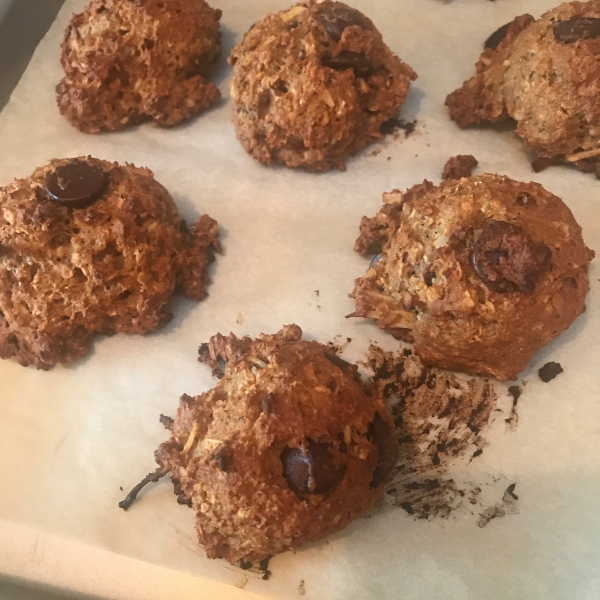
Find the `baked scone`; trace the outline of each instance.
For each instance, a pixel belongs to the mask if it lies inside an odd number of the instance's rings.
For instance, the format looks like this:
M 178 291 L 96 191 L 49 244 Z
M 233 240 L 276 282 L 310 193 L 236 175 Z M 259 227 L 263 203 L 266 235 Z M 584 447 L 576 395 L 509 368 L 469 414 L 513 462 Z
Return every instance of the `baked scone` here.
M 211 366 L 222 378 L 212 390 L 194 397 L 183 395 L 174 422 L 160 418 L 172 431 L 172 437 L 156 451 L 156 460 L 160 466 L 158 476 L 170 473 L 180 502 L 190 501 L 196 513 L 198 540 L 210 558 L 224 558 L 231 562 L 257 563 L 270 556 L 325 537 L 342 529 L 372 506 L 383 493 L 384 482 L 397 460 L 398 446 L 391 418 L 378 389 L 365 391 L 356 366 L 343 361 L 324 344 L 302 340 L 302 330 L 296 325 L 288 325 L 275 335 L 262 335 L 255 339 L 217 335 L 200 348 L 200 360 Z M 120 506 L 128 508 L 132 495 Z
M 213 9 L 203 0 L 146 0 L 140 1 L 92 0 L 82 13 L 73 16 L 63 38 L 61 62 L 65 75 L 57 87 L 57 99 L 60 112 L 76 127 L 85 133 L 96 133 L 102 130 L 117 130 L 150 118 L 162 126 L 172 126 L 205 110 L 221 97 L 218 88 L 205 79 L 221 54 L 220 11 Z
M 600 105 L 597 100 L 600 90 L 600 0 L 565 3 L 548 12 L 538 20 L 527 14 L 518 17 L 492 34 L 485 43 L 485 48 L 476 66 L 476 75 L 447 97 L 446 102 L 452 119 L 462 127 L 512 118 L 518 123 L 516 130 L 529 148 L 537 153 L 538 158 L 533 164 L 536 170 L 553 163 L 563 162 L 572 163 L 584 170 L 594 170 L 600 162 Z
M 180 218 L 175 204 L 166 189 L 155 180 L 151 170 L 85 157 L 54 160 L 25 179 L 18 179 L 0 190 L 0 358 L 14 357 L 24 366 L 32 364 L 43 370 L 58 363 L 68 363 L 87 354 L 94 333 L 146 333 L 157 328 L 172 316 L 163 309 L 177 287 L 190 298 L 200 300 L 206 296 L 205 287 L 209 281 L 207 267 L 219 247 L 217 223 L 206 214 L 189 230 Z
M 514 379 L 526 366 L 535 353 L 570 325 L 585 309 L 585 297 L 589 289 L 588 266 L 594 254 L 583 242 L 581 230 L 568 207 L 558 198 L 536 183 L 521 183 L 499 175 L 485 174 L 457 180 L 449 180 L 438 186 L 426 181 L 401 194 L 398 190 L 383 195 L 384 205 L 374 218 L 363 217 L 355 250 L 363 254 L 381 252 L 381 258 L 356 283 L 351 296 L 356 300 L 356 312 L 349 316 L 374 318 L 379 327 L 390 331 L 398 338 L 414 342 L 414 349 L 424 363 L 451 370 L 490 374 L 502 380 Z
M 265 165 L 282 163 L 289 167 L 303 167 L 312 171 L 325 171 L 335 166 L 344 170 L 346 159 L 384 136 L 380 130 L 383 123 L 393 117 L 404 102 L 411 81 L 417 77 L 414 71 L 390 51 L 372 21 L 358 11 L 340 2 L 308 0 L 280 13 L 269 15 L 252 27 L 232 52 L 229 60 L 234 69 L 231 96 L 235 106 L 234 123 L 238 139 L 249 154 Z

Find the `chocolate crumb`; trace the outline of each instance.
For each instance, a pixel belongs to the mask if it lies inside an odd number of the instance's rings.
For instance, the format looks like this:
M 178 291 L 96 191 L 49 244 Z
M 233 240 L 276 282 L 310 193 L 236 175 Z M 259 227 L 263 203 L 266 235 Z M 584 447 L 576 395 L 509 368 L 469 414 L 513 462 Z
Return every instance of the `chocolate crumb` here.
M 472 457 L 473 459 L 479 456 L 483 453 L 483 449 L 479 448 L 473 453 Z
M 382 123 L 380 127 L 380 132 L 385 135 L 392 134 L 401 128 L 404 132 L 407 138 L 415 129 L 417 122 L 416 120 L 408 122 L 396 117 L 394 117 Z
M 478 161 L 471 155 L 459 155 L 449 158 L 444 167 L 442 173 L 442 180 L 456 179 L 457 180 L 462 178 L 471 176 L 473 169 L 478 165 Z
M 541 380 L 546 383 L 552 380 L 558 375 L 563 372 L 563 368 L 559 363 L 551 361 L 547 363 L 542 367 L 538 370 L 538 374 Z

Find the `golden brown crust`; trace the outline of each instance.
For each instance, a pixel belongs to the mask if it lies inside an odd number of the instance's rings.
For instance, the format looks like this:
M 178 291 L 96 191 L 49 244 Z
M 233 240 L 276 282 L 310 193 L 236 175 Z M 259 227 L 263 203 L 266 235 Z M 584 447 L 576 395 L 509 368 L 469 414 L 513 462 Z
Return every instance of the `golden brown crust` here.
M 571 2 L 562 4 L 535 21 L 530 15 L 523 15 L 512 22 L 505 37 L 496 48 L 486 48 L 477 63 L 475 76 L 445 99 L 452 118 L 462 127 L 485 122 L 492 122 L 511 117 L 517 122 L 517 132 L 531 149 L 547 164 L 562 162 L 572 163 L 586 171 L 593 170 L 590 160 L 597 161 L 600 154 L 600 111 L 597 100 L 600 89 L 600 38 L 593 35 L 574 40 L 563 39 L 555 31 L 560 25 L 576 17 L 592 20 L 600 18 L 600 0 L 591 0 L 587 2 Z
M 61 60 L 65 75 L 57 87 L 57 100 L 61 112 L 76 128 L 88 133 L 96 133 L 101 130 L 116 130 L 147 119 L 152 119 L 161 126 L 172 126 L 206 109 L 220 97 L 219 90 L 205 79 L 221 52 L 221 36 L 219 28 L 220 10 L 214 10 L 203 0 L 146 0 L 139 2 L 112 0 L 92 0 L 82 13 L 73 15 L 64 37 Z
M 380 132 L 381 124 L 394 116 L 404 101 L 411 81 L 417 78 L 415 72 L 390 51 L 372 22 L 366 17 L 341 3 L 328 1 L 323 2 L 307 1 L 280 13 L 269 15 L 250 29 L 234 49 L 229 60 L 235 69 L 231 89 L 235 107 L 234 122 L 238 138 L 248 153 L 264 165 L 282 163 L 289 167 L 303 167 L 315 171 L 324 171 L 336 166 L 343 170 L 347 158 L 384 136 Z M 352 25 L 331 35 L 324 25 L 323 12 L 351 10 L 354 19 L 362 25 Z
M 192 502 L 196 514 L 199 539 L 210 558 L 223 557 L 232 562 L 239 560 L 257 562 L 268 556 L 320 539 L 343 528 L 373 505 L 383 492 L 383 481 L 371 486 L 380 457 L 380 447 L 374 437 L 373 423 L 379 419 L 379 426 L 389 430 L 397 458 L 397 447 L 392 420 L 378 391 L 366 396 L 355 367 L 332 355 L 326 345 L 301 340 L 302 330 L 296 325 L 288 325 L 275 335 L 261 335 L 256 340 L 218 335 L 201 348 L 201 358 L 218 371 L 220 359 L 226 363 L 224 375 L 214 389 L 195 397 L 183 395 L 172 429 L 172 438 L 160 446 L 156 454 L 157 463 L 170 474 L 176 485 Z M 287 450 L 307 446 L 309 440 L 328 448 L 334 468 L 344 475 L 331 489 L 321 493 L 297 493 L 288 483 L 283 462 Z
M 108 186 L 100 199 L 87 208 L 68 208 L 52 200 L 46 190 L 48 178 L 60 166 L 70 163 L 73 159 L 54 160 L 25 179 L 18 179 L 0 190 L 0 357 L 15 357 L 24 366 L 31 364 L 44 369 L 58 363 L 68 363 L 87 354 L 94 333 L 110 334 L 118 332 L 143 333 L 153 330 L 171 318 L 163 309 L 178 284 L 192 299 L 202 299 L 208 278 L 206 268 L 215 251 L 219 251 L 216 223 L 205 214 L 190 232 L 181 232 L 181 221 L 174 202 L 166 189 L 155 180 L 150 170 L 129 165 L 121 165 L 83 156 L 83 161 L 99 167 L 108 174 Z
M 396 223 L 384 246 L 381 260 L 357 281 L 352 296 L 356 301 L 356 316 L 374 318 L 381 328 L 390 330 L 404 338 L 413 337 L 416 352 L 424 362 L 443 368 L 478 373 L 489 373 L 501 379 L 513 379 L 523 370 L 537 351 L 571 324 L 585 309 L 585 297 L 589 289 L 587 270 L 594 253 L 585 246 L 581 236 L 581 229 L 564 203 L 535 183 L 522 183 L 497 175 L 486 175 L 447 181 L 436 187 L 427 182 L 402 194 L 398 192 L 387 195 L 386 203 L 396 207 Z M 552 254 L 549 260 L 545 248 Z

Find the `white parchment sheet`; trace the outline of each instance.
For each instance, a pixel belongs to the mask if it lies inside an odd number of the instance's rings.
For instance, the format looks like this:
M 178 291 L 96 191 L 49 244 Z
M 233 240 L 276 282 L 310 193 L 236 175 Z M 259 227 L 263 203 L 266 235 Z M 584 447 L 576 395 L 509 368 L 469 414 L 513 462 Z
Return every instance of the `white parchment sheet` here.
M 600 270 L 592 264 L 588 310 L 571 329 L 537 355 L 526 373 L 517 429 L 496 428 L 483 455 L 465 468 L 517 483 L 520 513 L 496 519 L 483 529 L 467 513 L 430 521 L 415 521 L 399 508 L 360 520 L 329 540 L 272 559 L 269 582 L 220 561 L 208 561 L 196 543 L 192 510 L 177 504 L 168 481 L 150 487 L 127 513 L 117 507 L 125 492 L 154 467 L 153 451 L 168 435 L 157 420 L 161 412 L 173 416 L 181 393 L 198 394 L 213 385 L 209 369 L 196 361 L 198 345 L 217 332 L 255 335 L 278 330 L 284 323 L 297 322 L 309 337 L 326 342 L 339 334 L 353 338 L 346 355 L 353 360 L 363 357 L 370 339 L 393 349 L 396 342 L 370 324 L 343 318 L 354 309 L 348 294 L 369 263 L 352 251 L 361 215 L 377 212 L 383 191 L 410 186 L 427 178 L 437 183 L 446 158 L 461 153 L 475 155 L 480 164 L 476 172 L 490 171 L 539 182 L 566 201 L 583 227 L 586 244 L 600 252 L 600 181 L 564 166 L 533 174 L 521 143 L 511 131 L 459 130 L 448 118 L 442 102 L 472 72 L 486 36 L 516 15 L 529 12 L 537 17 L 556 3 L 552 0 L 353 0 L 352 4 L 373 18 L 390 47 L 418 73 L 403 111 L 404 118 L 419 121 L 412 136 L 386 139 L 375 156 L 371 148 L 348 163 L 348 171 L 317 174 L 261 166 L 248 156 L 234 138 L 228 89 L 231 72 L 223 57 L 216 80 L 224 97 L 215 108 L 182 126 L 167 131 L 148 124 L 127 131 L 91 136 L 76 131 L 57 111 L 54 88 L 60 78 L 59 43 L 71 13 L 82 9 L 87 0 L 68 0 L 0 117 L 0 186 L 27 175 L 53 157 L 90 155 L 149 167 L 174 196 L 184 217 L 191 222 L 206 211 L 220 223 L 224 251 L 213 267 L 209 298 L 198 305 L 183 299 L 173 300 L 174 319 L 166 328 L 147 337 L 120 335 L 97 340 L 89 357 L 70 367 L 41 372 L 7 361 L 0 362 L 0 518 L 123 555 L 233 585 L 274 598 L 299 598 L 301 580 L 307 599 L 600 599 Z M 224 57 L 254 21 L 288 6 L 288 0 L 211 0 L 213 6 L 223 9 Z M 550 384 L 541 383 L 535 370 L 549 360 L 560 361 L 565 371 Z

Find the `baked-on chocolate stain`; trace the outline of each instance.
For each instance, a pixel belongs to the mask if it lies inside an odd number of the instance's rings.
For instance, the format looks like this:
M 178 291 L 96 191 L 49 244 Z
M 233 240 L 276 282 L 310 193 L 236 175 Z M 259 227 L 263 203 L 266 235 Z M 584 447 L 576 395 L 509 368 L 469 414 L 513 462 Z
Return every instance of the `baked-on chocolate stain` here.
M 506 36 L 509 28 L 512 22 L 512 21 L 502 26 L 495 31 L 488 37 L 484 43 L 484 48 L 487 49 L 496 50 L 499 45 L 503 40 Z
M 380 133 L 387 135 L 391 134 L 400 129 L 401 129 L 405 132 L 405 136 L 408 137 L 414 130 L 416 126 L 417 121 L 406 122 L 402 119 L 396 117 L 392 117 L 392 118 L 382 123 L 380 127 Z
M 588 17 L 577 15 L 568 20 L 557 23 L 553 29 L 555 39 L 559 42 L 566 44 L 573 43 L 581 40 L 594 39 L 600 37 L 600 18 Z
M 473 247 L 471 255 L 471 261 L 476 274 L 487 287 L 496 292 L 503 293 L 519 291 L 528 294 L 532 294 L 539 279 L 550 269 L 552 255 L 551 251 L 545 244 L 534 242 L 528 234 L 520 227 L 511 223 L 487 219 L 485 227 Z
M 364 78 L 368 77 L 373 74 L 374 68 L 365 56 L 364 54 L 345 50 L 338 53 L 336 56 L 324 55 L 322 59 L 322 64 L 337 71 L 343 71 L 349 69 L 353 69 L 356 76 Z
M 53 200 L 65 206 L 73 208 L 85 208 L 100 198 L 108 186 L 108 175 L 100 168 L 81 160 L 74 160 L 69 163 L 58 167 L 49 177 L 46 183 L 46 188 L 49 195 Z
M 283 466 L 283 474 L 290 488 L 298 494 L 322 494 L 331 491 L 342 480 L 346 469 L 345 465 L 334 465 L 333 456 L 330 451 L 330 443 L 318 443 L 309 439 L 303 448 L 285 448 L 281 455 Z
M 341 358 L 337 354 L 330 352 L 325 352 L 324 355 L 330 362 L 344 371 L 345 371 L 353 365 Z
M 556 362 L 552 361 L 547 363 L 542 367 L 538 370 L 538 374 L 541 380 L 546 383 L 554 379 L 558 375 L 563 372 L 562 366 Z
M 362 14 L 356 10 L 346 6 L 339 6 L 331 7 L 331 3 L 325 3 L 316 16 L 318 20 L 323 26 L 331 38 L 336 41 L 340 40 L 346 27 L 357 26 L 363 29 L 367 29 L 368 25 Z
M 371 487 L 377 487 L 385 481 L 397 462 L 399 454 L 399 447 L 394 430 L 383 420 L 379 414 L 376 414 L 374 419 L 369 428 L 369 436 L 378 449 L 378 463 L 373 475 L 373 479 L 371 483 Z

